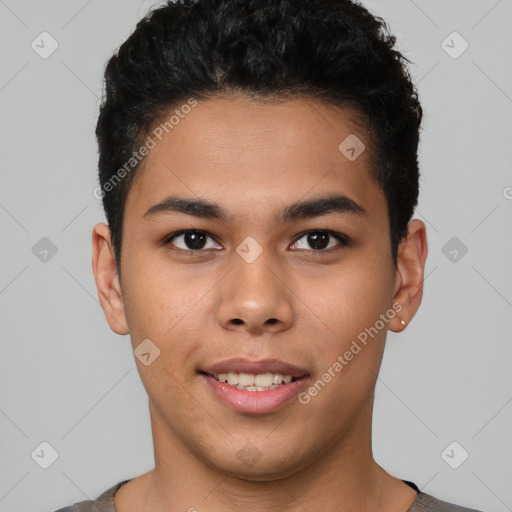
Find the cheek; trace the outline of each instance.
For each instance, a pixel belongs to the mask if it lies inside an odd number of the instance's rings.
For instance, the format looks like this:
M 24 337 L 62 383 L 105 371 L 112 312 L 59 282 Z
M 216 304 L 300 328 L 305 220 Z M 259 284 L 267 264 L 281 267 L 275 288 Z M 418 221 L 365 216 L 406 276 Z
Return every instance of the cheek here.
M 379 268 L 372 272 L 358 271 L 354 268 L 351 272 L 340 272 L 326 281 L 322 292 L 311 299 L 318 316 L 326 327 L 315 339 L 309 355 L 314 364 L 315 371 L 309 384 L 300 398 L 300 403 L 312 411 L 305 421 L 310 429 L 323 429 L 326 435 L 338 435 L 348 418 L 356 418 L 366 407 L 372 395 L 383 354 L 387 324 L 382 329 L 372 330 L 382 314 L 389 310 L 389 294 Z
M 178 274 L 171 274 L 168 267 L 160 265 L 157 261 L 151 261 L 140 257 L 131 261 L 127 257 L 126 266 L 126 275 L 130 277 L 123 286 L 126 316 L 133 344 L 135 345 L 142 339 L 150 338 L 160 347 L 165 339 L 171 337 L 177 331 L 181 321 L 191 310 L 197 302 L 198 290 Z
M 324 340 L 322 353 L 329 356 L 323 358 L 322 374 L 329 370 L 337 376 L 332 381 L 331 390 L 337 389 L 341 391 L 329 397 L 336 402 L 357 401 L 371 391 L 381 362 L 388 325 L 394 314 L 392 307 L 392 292 L 393 274 L 387 262 L 376 259 L 372 261 L 365 261 L 350 268 L 340 269 L 327 283 L 325 297 L 322 301 L 325 321 L 333 333 L 330 337 L 330 341 Z
M 135 258 L 126 261 L 126 275 L 131 277 L 124 285 L 125 308 L 133 350 L 144 340 L 149 339 L 158 347 L 160 354 L 151 366 L 160 367 L 160 371 L 167 370 L 171 376 L 180 376 L 180 380 L 186 379 L 194 374 L 195 355 L 205 340 L 205 324 L 211 317 L 211 309 L 208 300 L 212 285 L 211 279 L 201 279 L 191 274 L 190 269 L 181 270 L 168 264 L 165 258 L 145 258 L 140 254 Z M 155 373 L 146 373 L 143 378 L 152 379 Z M 137 363 L 144 373 L 146 368 Z M 163 379 L 172 384 L 172 379 Z
M 311 309 L 325 326 L 326 335 L 331 341 L 334 336 L 339 338 L 341 345 L 334 348 L 340 349 L 347 340 L 352 338 L 371 325 L 391 306 L 392 288 L 392 272 L 377 261 L 371 261 L 365 260 L 362 264 L 342 265 L 335 269 L 331 269 L 323 275 L 316 275 L 314 279 L 303 281 L 302 290 L 299 295 L 305 298 L 305 305 L 311 305 Z

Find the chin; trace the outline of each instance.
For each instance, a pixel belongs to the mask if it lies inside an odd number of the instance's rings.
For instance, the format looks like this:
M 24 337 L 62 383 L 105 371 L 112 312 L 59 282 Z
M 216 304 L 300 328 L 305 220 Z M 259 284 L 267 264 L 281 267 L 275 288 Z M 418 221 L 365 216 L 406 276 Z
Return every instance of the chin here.
M 208 453 L 204 458 L 205 463 L 217 471 L 238 479 L 253 482 L 266 482 L 278 480 L 292 476 L 313 462 L 306 453 L 298 453 L 297 449 L 290 445 L 286 448 L 281 445 L 280 449 L 268 445 L 264 448 L 259 449 L 248 440 L 242 447 L 235 450 L 231 447 L 227 447 L 223 453 Z M 235 456 L 231 456 L 232 452 Z

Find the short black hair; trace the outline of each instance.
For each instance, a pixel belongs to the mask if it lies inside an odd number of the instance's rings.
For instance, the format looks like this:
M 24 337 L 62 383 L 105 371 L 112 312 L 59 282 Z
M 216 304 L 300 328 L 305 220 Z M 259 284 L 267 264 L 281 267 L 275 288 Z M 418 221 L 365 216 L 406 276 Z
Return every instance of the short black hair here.
M 235 93 L 261 99 L 315 98 L 336 106 L 349 107 L 362 117 L 371 139 L 372 175 L 385 194 L 389 216 L 392 256 L 395 265 L 400 243 L 407 233 L 407 226 L 417 204 L 419 181 L 417 152 L 422 109 L 407 68 L 409 61 L 395 47 L 396 40 L 385 21 L 373 15 L 358 2 L 349 0 L 176 0 L 151 12 L 139 21 L 134 31 L 107 64 L 105 71 L 105 90 L 96 130 L 99 149 L 99 178 L 104 209 L 111 232 L 118 274 L 120 266 L 124 208 L 128 192 L 139 165 L 133 156 L 153 125 L 174 107 L 182 103 Z

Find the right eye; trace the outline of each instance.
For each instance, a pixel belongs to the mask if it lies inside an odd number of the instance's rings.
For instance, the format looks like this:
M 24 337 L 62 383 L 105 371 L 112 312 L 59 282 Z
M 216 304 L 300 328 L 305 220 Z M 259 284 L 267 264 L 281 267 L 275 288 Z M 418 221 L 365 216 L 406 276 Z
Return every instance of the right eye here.
M 218 250 L 223 248 L 219 244 L 218 245 L 210 234 L 201 230 L 181 230 L 168 236 L 165 240 L 165 244 L 171 244 L 181 250 L 188 251 L 200 251 L 206 249 L 214 249 Z

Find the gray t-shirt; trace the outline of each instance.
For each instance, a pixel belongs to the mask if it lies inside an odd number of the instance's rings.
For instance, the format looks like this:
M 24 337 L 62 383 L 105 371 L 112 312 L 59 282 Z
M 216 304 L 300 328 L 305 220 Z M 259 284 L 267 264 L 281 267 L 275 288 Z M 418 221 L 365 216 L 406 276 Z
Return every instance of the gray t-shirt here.
M 476 510 L 462 507 L 443 501 L 439 500 L 428 494 L 421 492 L 417 486 L 411 482 L 403 480 L 403 482 L 413 488 L 418 494 L 413 504 L 407 512 L 481 512 Z M 58 510 L 55 512 L 118 512 L 114 504 L 114 495 L 118 488 L 131 480 L 125 480 L 118 483 L 103 493 L 93 501 L 88 500 L 77 503 L 71 506 L 65 507 Z

